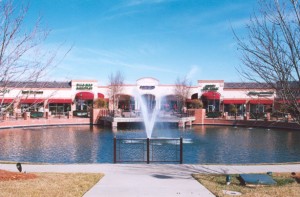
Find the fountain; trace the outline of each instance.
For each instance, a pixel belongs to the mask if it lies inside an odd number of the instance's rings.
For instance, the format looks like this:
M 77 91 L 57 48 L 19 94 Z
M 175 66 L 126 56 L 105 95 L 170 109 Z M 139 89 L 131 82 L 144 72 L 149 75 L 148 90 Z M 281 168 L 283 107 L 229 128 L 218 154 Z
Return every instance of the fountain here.
M 157 97 L 156 100 L 154 108 L 153 106 L 153 111 L 150 111 L 150 110 L 145 99 L 142 96 L 142 95 L 137 92 L 135 93 L 136 97 L 138 100 L 140 104 L 143 120 L 145 126 L 145 130 L 146 132 L 147 138 L 151 138 L 153 130 L 156 120 L 159 111 L 160 109 L 156 105 L 161 102 L 158 101 L 160 101 L 160 97 Z

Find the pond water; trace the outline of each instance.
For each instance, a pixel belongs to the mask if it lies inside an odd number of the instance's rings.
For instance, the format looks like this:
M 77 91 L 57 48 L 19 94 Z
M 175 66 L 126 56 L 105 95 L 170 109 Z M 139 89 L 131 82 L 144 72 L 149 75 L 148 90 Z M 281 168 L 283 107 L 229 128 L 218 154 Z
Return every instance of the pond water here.
M 157 138 L 176 138 L 183 137 L 183 163 L 196 164 L 212 163 L 221 164 L 269 163 L 292 162 L 300 162 L 300 131 L 276 129 L 253 128 L 218 126 L 196 126 L 190 129 L 164 128 L 154 129 L 152 137 Z M 4 161 L 27 162 L 60 163 L 113 163 L 113 137 L 122 138 L 145 138 L 146 134 L 143 130 L 137 129 L 113 131 L 107 128 L 102 128 L 95 126 L 92 127 L 86 126 L 59 126 L 45 127 L 23 128 L 4 129 L 0 130 L 0 160 Z

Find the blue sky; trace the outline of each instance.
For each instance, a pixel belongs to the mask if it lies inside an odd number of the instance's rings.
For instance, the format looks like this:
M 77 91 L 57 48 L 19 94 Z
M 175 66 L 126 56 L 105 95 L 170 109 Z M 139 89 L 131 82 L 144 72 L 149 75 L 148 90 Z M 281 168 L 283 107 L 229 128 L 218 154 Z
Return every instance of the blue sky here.
M 232 26 L 240 36 L 245 36 L 245 28 L 250 16 L 257 5 L 255 0 L 129 0 L 30 0 L 30 7 L 26 24 L 30 25 L 40 14 L 43 18 L 43 22 L 51 29 L 51 33 L 45 45 L 50 49 L 63 43 L 65 48 L 73 46 L 72 50 L 51 74 L 53 79 L 58 80 L 85 79 L 95 79 L 99 81 L 99 85 L 108 85 L 108 75 L 117 71 L 123 72 L 126 83 L 132 84 L 141 77 L 155 77 L 163 84 L 173 84 L 177 77 L 188 76 L 192 83 L 196 84 L 197 80 L 216 79 L 223 79 L 227 82 L 237 82 L 241 80 L 235 68 L 241 64 L 231 27 Z

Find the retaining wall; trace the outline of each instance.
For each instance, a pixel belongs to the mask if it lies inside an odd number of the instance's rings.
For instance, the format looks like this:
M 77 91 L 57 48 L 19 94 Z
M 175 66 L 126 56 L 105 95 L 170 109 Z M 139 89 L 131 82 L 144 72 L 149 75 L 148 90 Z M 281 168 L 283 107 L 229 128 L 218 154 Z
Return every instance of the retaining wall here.
M 31 126 L 35 126 L 54 125 L 66 125 L 85 124 L 90 124 L 90 122 L 89 118 L 75 118 L 69 119 L 65 118 L 57 119 L 59 118 L 51 119 L 46 119 L 42 118 L 44 119 L 33 119 L 25 120 L 21 119 L 15 120 L 4 120 L 0 122 L 0 128 L 22 127 Z

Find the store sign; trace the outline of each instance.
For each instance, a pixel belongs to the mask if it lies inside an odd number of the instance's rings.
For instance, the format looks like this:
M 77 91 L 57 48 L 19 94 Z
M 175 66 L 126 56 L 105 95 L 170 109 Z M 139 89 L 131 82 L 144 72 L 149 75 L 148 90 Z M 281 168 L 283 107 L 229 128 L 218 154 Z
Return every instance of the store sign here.
M 217 91 L 218 89 L 219 88 L 215 86 L 217 85 L 205 85 L 202 90 L 205 91 Z
M 43 91 L 38 91 L 26 90 L 22 90 L 22 94 L 36 94 L 34 95 L 39 94 L 43 94 Z
M 93 84 L 86 84 L 82 83 L 80 84 L 76 84 L 76 90 L 92 90 L 93 88 Z
M 150 90 L 155 89 L 155 86 L 140 86 L 140 89 L 145 90 Z
M 10 90 L 8 89 L 0 89 L 0 94 L 6 94 L 10 92 Z
M 251 96 L 271 96 L 275 93 L 271 91 L 266 91 L 268 92 L 248 92 L 248 95 Z

